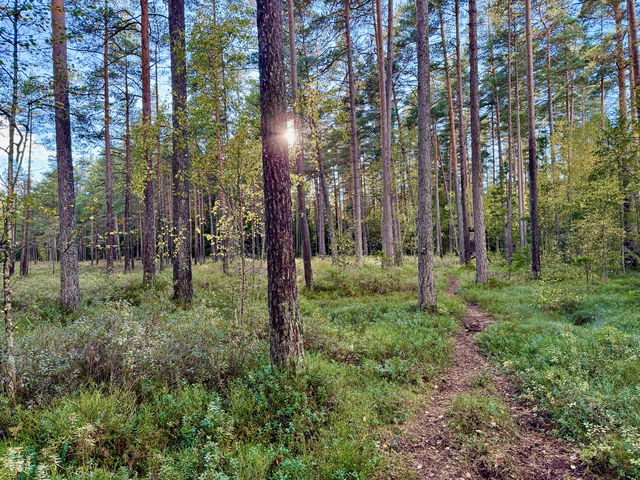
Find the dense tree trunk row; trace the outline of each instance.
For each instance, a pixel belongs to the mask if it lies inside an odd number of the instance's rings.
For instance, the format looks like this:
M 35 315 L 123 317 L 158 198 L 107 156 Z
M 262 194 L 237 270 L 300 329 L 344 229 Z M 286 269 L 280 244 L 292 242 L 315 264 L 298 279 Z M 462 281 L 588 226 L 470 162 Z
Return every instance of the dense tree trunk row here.
M 601 113 L 601 130 L 638 128 L 627 120 L 640 120 L 640 78 L 635 2 L 612 0 L 590 7 L 610 24 L 605 58 L 612 73 L 595 71 L 595 83 L 573 52 L 578 45 L 550 10 L 540 13 L 543 29 L 534 32 L 531 0 L 525 0 L 523 14 L 514 17 L 511 4 L 488 4 L 486 80 L 480 77 L 477 1 L 469 0 L 468 53 L 463 45 L 460 0 L 454 2 L 455 51 L 451 56 L 443 7 L 437 5 L 442 57 L 429 55 L 429 6 L 426 0 L 416 0 L 416 31 L 406 25 L 403 9 L 394 10 L 393 0 L 373 0 L 370 7 L 345 0 L 335 9 L 337 46 L 345 50 L 345 64 L 332 59 L 312 73 L 306 70 L 308 58 L 305 8 L 287 0 L 290 97 L 286 98 L 282 6 L 274 0 L 258 1 L 260 97 L 264 207 L 245 204 L 243 168 L 258 149 L 233 152 L 233 122 L 241 123 L 237 105 L 253 102 L 230 93 L 231 55 L 223 48 L 208 53 L 209 85 L 192 85 L 188 71 L 185 14 L 184 0 L 168 1 L 172 104 L 171 147 L 166 149 L 161 110 L 159 69 L 163 37 L 158 34 L 155 55 L 155 123 L 151 111 L 150 13 L 148 0 L 140 0 L 140 28 L 133 48 L 123 49 L 113 37 L 120 27 L 105 0 L 96 37 L 102 52 L 96 97 L 102 95 L 104 156 L 104 206 L 84 224 L 78 225 L 72 157 L 64 0 L 51 0 L 59 233 L 39 234 L 55 269 L 60 262 L 60 305 L 72 311 L 79 303 L 78 261 L 89 259 L 94 266 L 104 259 L 106 273 L 113 274 L 116 261 L 124 257 L 124 272 L 133 272 L 136 257 L 142 260 L 144 285 L 153 284 L 167 257 L 172 261 L 174 298 L 187 307 L 193 296 L 191 262 L 204 264 L 209 246 L 212 259 L 221 261 L 224 274 L 240 274 L 244 290 L 245 256 L 260 257 L 266 241 L 272 361 L 279 366 L 296 367 L 302 360 L 301 323 L 297 303 L 295 252 L 300 249 L 306 288 L 313 288 L 312 256 L 330 254 L 334 264 L 349 248 L 358 267 L 372 249 L 381 252 L 383 268 L 400 265 L 406 252 L 417 254 L 420 310 L 431 308 L 436 302 L 433 274 L 434 254 L 456 253 L 462 265 L 475 261 L 477 283 L 489 279 L 489 246 L 512 264 L 516 245 L 530 248 L 532 278 L 542 278 L 541 251 L 551 244 L 562 254 L 579 218 L 559 209 L 547 220 L 538 210 L 553 204 L 538 193 L 561 183 L 568 204 L 581 193 L 575 185 L 584 154 L 576 155 L 569 135 L 587 132 L 592 112 Z M 6 69 L 14 75 L 6 92 L 12 103 L 3 113 L 8 125 L 6 200 L 2 237 L 4 313 L 6 336 L 13 339 L 10 282 L 15 260 L 20 255 L 20 273 L 26 275 L 38 255 L 31 222 L 34 213 L 27 201 L 20 210 L 17 187 L 22 157 L 28 157 L 24 197 L 32 195 L 31 170 L 33 135 L 30 103 L 23 135 L 20 120 L 18 2 L 13 0 L 11 63 Z M 620 186 L 615 202 L 616 258 L 621 268 L 637 267 L 640 197 L 632 172 L 635 154 L 617 158 L 616 178 Z M 313 80 L 320 85 L 324 68 L 345 78 L 338 94 L 328 100 L 331 115 L 324 115 L 322 101 L 310 100 Z M 363 9 L 371 7 L 375 65 L 361 67 Z M 545 111 L 536 111 L 534 48 L 541 43 L 540 66 Z M 199 108 L 198 89 L 212 88 L 209 116 L 204 121 L 186 110 Z M 128 61 L 140 49 L 141 120 L 138 130 L 134 91 L 137 63 Z M 407 75 L 406 42 L 415 35 L 418 71 Z M 448 111 L 439 120 L 431 117 L 432 92 L 438 88 Z M 229 18 L 214 3 L 211 29 L 225 31 Z M 296 212 L 292 213 L 289 155 L 294 158 Z M 607 118 L 607 91 L 615 93 L 617 119 Z M 139 163 L 143 163 L 143 197 L 139 203 L 132 194 L 140 182 Z M 520 88 L 525 88 L 527 129 L 524 133 Z M 286 143 L 288 120 L 294 125 L 291 146 Z M 492 160 L 485 183 L 483 155 Z M 444 65 L 442 71 L 428 67 L 434 57 Z M 16 225 L 18 208 L 24 217 L 20 236 Z M 575 55 L 558 67 L 559 54 Z M 304 188 L 310 178 L 315 186 L 313 195 Z M 527 170 L 522 139 L 527 134 Z M 256 126 L 246 136 L 257 142 Z M 123 213 L 119 210 L 118 194 L 124 197 Z M 296 33 L 301 35 L 300 66 Z M 117 114 L 118 104 L 124 105 L 123 120 Z M 314 94 L 330 97 L 318 85 Z M 171 150 L 171 174 L 165 163 Z M 317 168 L 304 162 L 314 157 Z M 506 18 L 495 10 L 506 9 Z M 417 92 L 417 115 L 413 109 Z

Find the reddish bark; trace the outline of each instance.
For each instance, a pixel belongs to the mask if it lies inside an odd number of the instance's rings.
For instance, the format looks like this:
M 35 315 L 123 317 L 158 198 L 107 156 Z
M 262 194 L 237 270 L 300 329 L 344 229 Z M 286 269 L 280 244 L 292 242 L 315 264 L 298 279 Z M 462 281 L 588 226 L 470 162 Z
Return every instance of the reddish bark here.
M 264 188 L 265 228 L 267 247 L 268 298 L 270 319 L 270 352 L 272 363 L 277 366 L 295 369 L 303 360 L 302 325 L 299 313 L 294 252 L 288 146 L 286 139 L 287 118 L 284 73 L 282 29 L 281 4 L 279 0 L 257 0 L 257 15 L 259 55 L 261 127 Z

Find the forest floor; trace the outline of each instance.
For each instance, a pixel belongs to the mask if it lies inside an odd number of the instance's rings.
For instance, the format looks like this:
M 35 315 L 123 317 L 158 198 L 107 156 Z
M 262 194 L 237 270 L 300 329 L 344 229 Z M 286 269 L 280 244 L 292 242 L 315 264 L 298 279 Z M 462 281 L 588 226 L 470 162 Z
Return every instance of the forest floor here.
M 19 379 L 18 405 L 14 408 L 0 393 L 0 480 L 255 480 L 562 479 L 639 479 L 640 467 L 640 273 L 586 282 L 575 265 L 546 261 L 544 281 L 530 281 L 526 261 L 510 267 L 496 260 L 489 283 L 475 285 L 473 266 L 459 266 L 455 257 L 436 259 L 437 309 L 429 313 L 417 311 L 416 259 L 407 258 L 401 267 L 381 271 L 378 260 L 370 257 L 361 269 L 345 262 L 334 265 L 327 259 L 314 259 L 314 290 L 304 288 L 299 264 L 300 308 L 305 324 L 305 367 L 301 375 L 289 375 L 270 367 L 268 351 L 268 313 L 264 262 L 234 263 L 233 275 L 226 275 L 215 262 L 194 266 L 194 302 L 187 310 L 171 301 L 171 269 L 159 272 L 155 286 L 142 288 L 139 273 L 106 275 L 103 266 L 80 266 L 81 304 L 73 314 L 62 311 L 57 304 L 59 277 L 50 264 L 34 265 L 28 277 L 14 277 L 14 310 Z
M 494 322 L 492 318 L 470 302 L 455 340 L 452 364 L 439 377 L 414 420 L 407 423 L 403 434 L 393 442 L 395 453 L 406 459 L 419 479 L 483 479 L 492 478 L 529 480 L 582 479 L 595 478 L 580 459 L 576 446 L 553 435 L 544 414 L 535 405 L 524 403 L 516 399 L 517 389 L 512 379 L 499 373 L 497 369 L 480 351 L 476 343 L 476 335 Z M 457 289 L 456 278 L 451 276 L 448 293 L 454 295 Z

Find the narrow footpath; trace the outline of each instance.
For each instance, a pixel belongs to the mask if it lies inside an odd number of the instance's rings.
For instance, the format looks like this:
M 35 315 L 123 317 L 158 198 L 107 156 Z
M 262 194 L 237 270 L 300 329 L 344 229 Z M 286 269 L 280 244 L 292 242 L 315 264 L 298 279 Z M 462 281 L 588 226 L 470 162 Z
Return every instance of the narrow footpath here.
M 536 406 L 517 401 L 517 390 L 513 381 L 498 372 L 497 368 L 483 356 L 474 338 L 494 321 L 475 305 L 469 304 L 456 340 L 452 365 L 436 381 L 425 404 L 405 428 L 403 434 L 393 440 L 390 447 L 417 479 L 443 479 L 591 480 L 595 478 L 580 460 L 577 447 L 551 434 L 551 427 Z M 509 428 L 504 428 L 492 420 L 486 425 L 482 424 L 483 417 L 480 411 L 466 411 L 454 408 L 454 398 L 486 399 L 488 405 L 502 405 Z M 461 433 L 451 421 L 461 417 L 471 423 L 472 434 Z M 448 294 L 456 294 L 456 279 L 451 277 Z

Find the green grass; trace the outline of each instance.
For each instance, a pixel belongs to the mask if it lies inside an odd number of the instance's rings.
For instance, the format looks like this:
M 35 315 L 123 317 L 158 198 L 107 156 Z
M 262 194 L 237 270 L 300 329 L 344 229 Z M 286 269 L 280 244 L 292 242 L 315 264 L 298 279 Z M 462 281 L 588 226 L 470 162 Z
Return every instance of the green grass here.
M 386 460 L 376 445 L 383 431 L 406 420 L 429 379 L 450 362 L 453 333 L 464 310 L 461 300 L 444 294 L 447 278 L 438 278 L 440 295 L 438 312 L 427 314 L 417 312 L 415 263 L 385 272 L 370 264 L 361 269 L 332 267 L 327 261 L 315 261 L 316 290 L 301 290 L 300 305 L 305 324 L 306 368 L 298 375 L 285 374 L 268 365 L 268 320 L 263 265 L 252 265 L 257 271 L 246 278 L 244 303 L 240 309 L 240 277 L 223 275 L 215 264 L 194 267 L 195 300 L 191 308 L 183 310 L 170 301 L 170 271 L 160 273 L 156 287 L 142 289 L 139 274 L 106 276 L 99 269 L 86 266 L 81 269 L 82 301 L 80 309 L 69 316 L 57 307 L 57 279 L 48 266 L 39 265 L 29 277 L 15 281 L 20 406 L 11 410 L 6 399 L 0 399 L 0 479 L 182 479 L 357 480 L 385 477 Z
M 517 376 L 524 395 L 540 404 L 555 422 L 559 434 L 577 442 L 582 446 L 582 455 L 595 472 L 618 478 L 640 478 L 640 275 L 628 275 L 602 283 L 587 285 L 579 269 L 562 265 L 549 264 L 544 272 L 545 280 L 538 282 L 526 280 L 526 272 L 508 269 L 503 265 L 495 265 L 493 272 L 494 280 L 487 286 L 475 286 L 468 270 L 458 269 L 463 282 L 462 295 L 500 320 L 479 336 L 480 347 L 507 370 Z
M 516 428 L 509 407 L 495 395 L 495 387 L 489 376 L 480 375 L 472 380 L 473 391 L 457 394 L 446 414 L 446 425 L 451 445 L 460 450 L 468 459 L 469 463 L 481 478 L 522 478 L 516 471 L 514 460 L 508 451 L 510 441 L 516 433 Z

